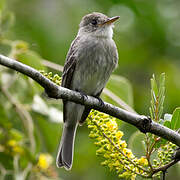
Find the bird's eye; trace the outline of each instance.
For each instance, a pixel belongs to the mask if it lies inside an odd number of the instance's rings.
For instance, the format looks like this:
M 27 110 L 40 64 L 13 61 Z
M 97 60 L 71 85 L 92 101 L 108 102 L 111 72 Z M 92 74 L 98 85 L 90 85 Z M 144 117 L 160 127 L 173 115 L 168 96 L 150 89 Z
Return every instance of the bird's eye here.
M 94 18 L 91 22 L 92 25 L 97 25 L 97 20 L 95 19 Z

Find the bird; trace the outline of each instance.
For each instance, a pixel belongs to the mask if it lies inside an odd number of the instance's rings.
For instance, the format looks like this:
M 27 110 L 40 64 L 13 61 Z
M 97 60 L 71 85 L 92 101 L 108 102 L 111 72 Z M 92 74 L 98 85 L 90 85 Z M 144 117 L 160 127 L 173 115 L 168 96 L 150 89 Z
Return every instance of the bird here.
M 84 16 L 81 21 L 79 25 L 79 29 L 76 38 L 72 41 L 71 45 L 67 54 L 62 76 L 62 81 L 61 86 L 72 90 L 77 91 L 83 94 L 99 98 L 99 97 L 109 78 L 111 74 L 118 65 L 118 53 L 116 45 L 113 39 L 113 32 L 114 22 L 120 17 L 118 16 L 109 18 L 109 17 L 101 13 L 97 12 L 93 12 Z M 57 155 L 56 162 L 57 167 L 63 167 L 67 170 L 70 170 L 72 168 L 73 160 L 74 143 L 77 126 L 83 124 L 91 110 L 91 108 L 86 106 L 69 101 L 63 99 L 63 122 L 64 120 L 63 130 L 59 147 Z

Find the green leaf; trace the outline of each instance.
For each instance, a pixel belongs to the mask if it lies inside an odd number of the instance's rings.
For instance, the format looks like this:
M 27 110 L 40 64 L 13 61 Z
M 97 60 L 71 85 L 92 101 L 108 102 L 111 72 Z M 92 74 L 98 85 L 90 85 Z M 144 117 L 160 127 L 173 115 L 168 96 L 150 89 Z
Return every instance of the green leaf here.
M 163 113 L 163 106 L 165 97 L 164 93 L 165 95 L 165 73 L 162 73 L 160 76 L 158 85 L 157 82 L 155 78 L 154 73 L 151 79 L 151 102 L 150 113 L 153 120 L 155 120 L 159 121 Z
M 173 114 L 170 114 L 166 113 L 164 116 L 164 121 L 170 121 L 171 123 L 172 115 Z
M 169 121 L 165 121 L 164 123 L 164 127 L 165 126 L 171 129 L 171 122 Z
M 151 81 L 151 88 L 154 92 L 156 97 L 158 93 L 157 81 L 156 83 L 156 81 L 154 73 L 153 76 L 150 81 Z
M 27 51 L 20 53 L 16 55 L 17 59 L 23 63 L 35 68 L 36 69 L 40 69 L 44 70 L 45 68 L 41 63 L 41 58 L 38 54 L 33 51 L 27 50 Z
M 136 131 L 130 138 L 128 143 L 129 145 L 129 147 L 133 152 L 136 156 L 140 157 L 145 154 L 145 146 L 144 142 L 145 136 L 144 134 L 138 131 Z
M 151 119 L 153 119 L 154 115 L 153 117 L 153 111 L 151 107 L 149 109 Z
M 172 114 L 167 114 L 167 112 L 164 116 L 164 120 L 163 125 L 171 129 L 171 124 Z
M 159 84 L 160 89 L 164 88 L 165 84 L 165 73 L 161 73 L 160 77 Z
M 171 126 L 173 130 L 176 130 L 180 128 L 180 107 L 179 107 L 174 110 L 171 122 Z
M 107 84 L 106 88 L 109 90 L 132 107 L 133 107 L 133 94 L 132 87 L 129 81 L 125 78 L 121 76 L 117 75 L 112 75 L 109 80 Z M 103 96 L 104 100 L 117 105 L 117 103 L 116 103 L 110 98 L 106 95 Z

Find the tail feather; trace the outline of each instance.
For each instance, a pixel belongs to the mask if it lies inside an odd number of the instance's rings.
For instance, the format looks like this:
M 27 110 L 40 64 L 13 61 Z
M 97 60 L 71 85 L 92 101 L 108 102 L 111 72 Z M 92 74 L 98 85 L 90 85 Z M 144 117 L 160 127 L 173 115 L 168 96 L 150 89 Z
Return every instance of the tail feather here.
M 67 101 L 64 105 L 64 124 L 63 131 L 60 144 L 59 149 L 57 156 L 56 163 L 57 167 L 64 167 L 68 170 L 70 170 L 72 166 L 73 159 L 74 143 L 75 135 L 78 123 L 81 118 L 84 108 L 84 106 Z
M 66 122 L 64 125 L 63 132 L 59 148 L 57 157 L 56 162 L 57 167 L 64 167 L 68 170 L 70 170 L 72 166 L 73 159 L 74 143 L 75 135 L 77 127 L 76 123 L 75 125 L 70 127 L 66 126 Z

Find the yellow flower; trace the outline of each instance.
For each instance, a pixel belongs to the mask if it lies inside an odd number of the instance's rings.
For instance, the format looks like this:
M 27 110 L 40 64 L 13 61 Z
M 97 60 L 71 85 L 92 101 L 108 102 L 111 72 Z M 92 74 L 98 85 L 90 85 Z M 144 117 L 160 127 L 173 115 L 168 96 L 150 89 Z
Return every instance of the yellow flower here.
M 109 129 L 109 130 L 113 130 L 117 129 L 117 123 L 114 121 L 111 120 L 106 123 L 106 124 Z
M 140 159 L 138 159 L 139 164 L 146 166 L 148 165 L 148 162 L 146 158 L 142 156 Z
M 13 147 L 17 145 L 17 141 L 16 141 L 12 139 L 8 141 L 7 144 L 9 146 Z
M 122 148 L 126 148 L 127 146 L 126 142 L 123 140 L 119 142 L 119 146 Z
M 134 174 L 131 176 L 131 180 L 135 180 L 136 178 L 136 174 Z
M 123 152 L 128 158 L 133 158 L 135 156 L 131 153 L 133 152 L 129 149 L 125 148 L 124 147 Z
M 15 153 L 22 154 L 24 151 L 22 147 L 18 146 L 14 146 L 13 149 L 14 154 Z
M 119 139 L 125 134 L 121 131 L 118 131 L 115 136 Z
M 48 154 L 43 153 L 39 155 L 38 163 L 37 164 L 40 169 L 45 170 L 51 165 L 52 161 L 53 161 L 52 156 L 51 156 Z
M 117 159 L 113 164 L 114 166 L 119 167 L 120 165 L 120 163 Z
M 109 118 L 109 115 L 108 114 L 102 113 L 102 117 L 105 118 Z

